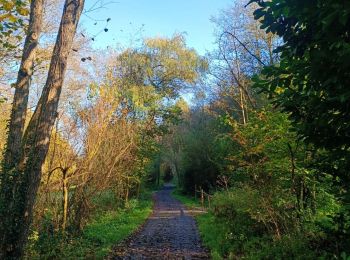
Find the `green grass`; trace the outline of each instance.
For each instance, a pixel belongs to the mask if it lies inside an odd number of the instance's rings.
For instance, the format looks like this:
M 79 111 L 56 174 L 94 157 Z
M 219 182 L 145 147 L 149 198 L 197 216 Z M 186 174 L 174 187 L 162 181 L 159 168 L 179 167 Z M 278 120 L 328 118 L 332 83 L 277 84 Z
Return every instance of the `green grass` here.
M 205 247 L 209 249 L 211 253 L 211 257 L 213 260 L 224 259 L 223 255 L 224 255 L 226 250 L 230 245 L 228 239 L 224 237 L 227 232 L 224 226 L 217 222 L 211 212 L 207 212 L 209 213 L 201 214 L 196 216 L 196 220 L 202 241 Z
M 87 225 L 83 233 L 83 238 L 92 242 L 93 245 L 99 245 L 94 250 L 89 252 L 89 257 L 102 258 L 108 253 L 112 246 L 123 240 L 134 232 L 147 218 L 151 212 L 151 201 L 138 201 L 134 200 L 129 203 L 135 204 L 128 209 L 116 211 L 107 212 L 99 216 Z
M 195 197 L 190 197 L 186 195 L 182 194 L 182 192 L 180 190 L 176 189 L 172 192 L 172 196 L 181 202 L 189 208 L 196 208 L 201 207 L 200 201 L 199 200 L 194 198 Z
M 229 218 L 226 219 L 215 217 L 213 212 L 209 210 L 207 213 L 199 214 L 195 217 L 203 245 L 209 249 L 211 253 L 211 259 L 217 260 L 222 259 L 237 259 L 243 257 L 247 259 L 315 259 L 317 255 L 308 247 L 307 237 L 301 234 L 285 235 L 279 240 L 276 240 L 270 235 L 251 234 L 245 230 L 249 230 L 249 223 L 248 219 L 237 218 L 229 224 Z M 174 191 L 173 196 L 189 207 L 200 207 L 200 202 L 190 197 L 183 195 L 178 191 Z
M 96 200 L 96 203 L 101 206 L 97 212 L 90 219 L 80 235 L 65 234 L 59 233 L 52 235 L 45 233 L 34 238 L 35 242 L 27 249 L 26 255 L 28 259 L 103 259 L 109 252 L 114 245 L 120 242 L 132 234 L 138 227 L 144 223 L 152 211 L 152 207 L 151 192 L 147 192 L 138 200 L 134 199 L 130 200 L 128 207 L 121 209 L 114 209 L 110 207 L 108 197 L 111 198 L 107 193 Z

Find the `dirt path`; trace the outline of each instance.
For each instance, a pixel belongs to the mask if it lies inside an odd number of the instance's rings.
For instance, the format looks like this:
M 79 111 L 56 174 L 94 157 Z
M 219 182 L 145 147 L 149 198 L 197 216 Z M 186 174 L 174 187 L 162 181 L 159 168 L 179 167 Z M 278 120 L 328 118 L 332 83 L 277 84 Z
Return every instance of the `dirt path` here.
M 172 188 L 168 186 L 154 194 L 155 203 L 153 213 L 142 228 L 126 242 L 116 247 L 109 259 L 209 259 L 207 251 L 201 245 L 198 230 L 194 219 L 180 202 L 170 196 Z

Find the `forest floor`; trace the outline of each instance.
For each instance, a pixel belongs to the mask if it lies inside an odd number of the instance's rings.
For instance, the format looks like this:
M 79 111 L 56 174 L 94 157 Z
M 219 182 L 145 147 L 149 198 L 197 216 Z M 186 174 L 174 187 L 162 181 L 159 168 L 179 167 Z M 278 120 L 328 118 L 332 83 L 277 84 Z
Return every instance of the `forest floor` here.
M 142 227 L 128 239 L 114 248 L 108 259 L 209 259 L 209 253 L 201 244 L 199 233 L 193 215 L 199 212 L 195 210 L 187 210 L 185 206 L 180 202 L 172 197 L 171 194 L 173 187 L 170 185 L 165 185 L 163 189 L 154 194 L 154 204 L 153 213 Z

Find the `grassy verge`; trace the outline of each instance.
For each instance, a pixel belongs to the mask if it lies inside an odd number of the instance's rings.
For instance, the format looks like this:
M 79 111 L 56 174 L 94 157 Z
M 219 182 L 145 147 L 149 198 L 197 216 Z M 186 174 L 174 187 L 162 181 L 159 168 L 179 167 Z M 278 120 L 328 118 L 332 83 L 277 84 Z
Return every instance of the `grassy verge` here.
M 139 198 L 130 200 L 128 208 L 113 210 L 106 210 L 102 209 L 94 214 L 85 227 L 80 235 L 64 234 L 57 234 L 51 235 L 45 234 L 38 237 L 33 245 L 28 248 L 27 255 L 27 259 L 103 259 L 109 252 L 113 246 L 129 236 L 148 218 L 152 210 L 151 191 Z M 102 198 L 98 200 L 104 205 L 108 199 Z M 107 200 L 102 202 L 102 199 Z
M 236 217 L 228 215 L 226 218 L 214 216 L 214 213 L 210 211 L 206 213 L 197 215 L 196 220 L 203 244 L 211 251 L 211 259 L 217 260 L 220 259 L 236 259 L 240 258 L 253 259 L 314 259 L 320 256 L 324 259 L 329 258 L 326 252 L 316 252 L 311 249 L 308 237 L 303 234 L 285 234 L 278 241 L 271 234 L 265 234 L 253 233 L 251 230 L 251 219 L 245 217 L 245 215 Z M 192 198 L 183 195 L 176 190 L 172 195 L 189 207 L 197 207 L 201 204 Z M 222 194 L 221 201 L 225 199 L 225 195 Z M 345 254 L 345 259 L 347 259 Z
M 172 192 L 172 196 L 183 203 L 185 205 L 189 208 L 196 208 L 201 207 L 200 203 L 201 202 L 193 197 L 190 197 L 183 194 L 182 194 L 180 190 L 176 189 Z
M 129 236 L 145 221 L 151 212 L 152 205 L 151 200 L 138 201 L 134 200 L 131 202 L 132 206 L 127 209 L 117 211 L 107 212 L 98 216 L 85 227 L 83 234 L 83 239 L 89 242 L 91 246 L 88 246 L 86 257 L 89 257 L 102 259 L 110 251 L 111 247 Z
M 225 251 L 225 248 L 230 246 L 228 239 L 224 237 L 227 232 L 225 227 L 216 221 L 212 213 L 209 212 L 204 214 L 198 215 L 196 216 L 196 220 L 202 241 L 204 245 L 210 250 L 212 260 L 224 259 L 223 256 Z

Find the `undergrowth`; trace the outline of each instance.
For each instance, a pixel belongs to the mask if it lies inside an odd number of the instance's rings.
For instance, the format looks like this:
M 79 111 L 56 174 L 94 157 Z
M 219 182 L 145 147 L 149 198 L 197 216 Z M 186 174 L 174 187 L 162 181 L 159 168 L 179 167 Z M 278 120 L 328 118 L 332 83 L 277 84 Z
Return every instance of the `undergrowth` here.
M 122 208 L 103 210 L 103 205 L 110 202 L 107 195 L 97 198 L 97 203 L 101 203 L 102 209 L 98 210 L 79 234 L 66 232 L 67 233 L 56 233 L 44 232 L 40 235 L 37 231 L 32 234 L 26 254 L 26 259 L 103 259 L 109 252 L 114 245 L 123 240 L 133 233 L 145 221 L 152 211 L 152 206 L 151 193 L 149 192 L 138 199 L 134 199 L 130 200 L 127 206 Z
M 302 259 L 327 258 L 328 254 L 322 254 L 312 251 L 309 246 L 311 242 L 307 236 L 302 234 L 295 234 L 283 235 L 280 239 L 261 233 L 253 229 L 254 223 L 245 217 L 240 217 L 240 213 L 235 213 L 231 215 L 230 221 L 225 220 L 218 214 L 221 209 L 216 204 L 228 199 L 223 197 L 217 198 L 221 201 L 215 201 L 214 195 L 214 204 L 210 210 L 206 213 L 197 215 L 196 220 L 203 244 L 210 250 L 212 259 L 237 259 L 241 258 L 250 259 Z M 174 191 L 173 196 L 190 208 L 201 206 L 200 201 L 182 194 L 178 191 Z

